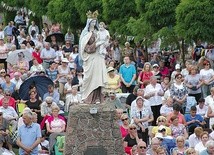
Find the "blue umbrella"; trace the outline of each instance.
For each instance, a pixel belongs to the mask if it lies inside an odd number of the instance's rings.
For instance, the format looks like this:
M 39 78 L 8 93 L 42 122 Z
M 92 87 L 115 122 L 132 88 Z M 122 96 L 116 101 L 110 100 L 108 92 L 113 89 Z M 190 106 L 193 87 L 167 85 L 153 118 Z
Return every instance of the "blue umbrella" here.
M 20 98 L 24 100 L 28 100 L 29 98 L 29 94 L 30 86 L 32 86 L 32 85 L 36 87 L 37 92 L 39 96 L 43 98 L 43 95 L 48 92 L 48 85 L 53 85 L 53 81 L 49 78 L 45 76 L 37 76 L 39 75 L 30 77 L 23 82 L 21 86 L 20 85 L 19 94 Z

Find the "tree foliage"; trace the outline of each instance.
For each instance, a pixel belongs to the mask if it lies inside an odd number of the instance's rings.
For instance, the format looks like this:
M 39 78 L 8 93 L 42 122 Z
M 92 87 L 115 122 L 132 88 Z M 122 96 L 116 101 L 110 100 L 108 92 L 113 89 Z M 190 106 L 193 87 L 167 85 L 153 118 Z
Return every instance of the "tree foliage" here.
M 39 19 L 42 15 L 46 15 L 53 21 L 62 23 L 64 29 L 70 27 L 74 30 L 80 29 L 84 27 L 86 20 L 86 12 L 89 10 L 93 11 L 98 10 L 99 12 L 99 21 L 104 21 L 108 26 L 112 34 L 127 35 L 135 36 L 135 41 L 142 41 L 147 45 L 154 40 L 158 38 L 162 38 L 162 47 L 170 45 L 171 46 L 176 46 L 180 40 L 193 40 L 195 41 L 199 39 L 203 41 L 208 41 L 212 42 L 214 39 L 214 30 L 211 28 L 214 24 L 214 1 L 210 0 L 133 0 L 135 1 L 127 0 L 120 1 L 116 0 L 46 0 L 0 0 L 7 4 L 7 5 L 21 7 L 26 7 L 34 12 Z
M 66 29 L 69 27 L 73 29 L 74 30 L 75 30 L 82 26 L 81 25 L 80 20 L 76 20 L 79 19 L 79 15 L 77 11 L 77 10 L 74 5 L 74 1 L 66 0 L 53 0 L 48 3 L 48 8 L 47 6 L 48 11 L 47 13 L 48 17 L 52 19 L 54 22 L 58 22 L 63 24 L 63 28 Z
M 87 17 L 86 16 L 87 11 L 91 10 L 92 11 L 96 11 L 97 9 L 100 15 L 99 14 L 99 18 L 102 17 L 102 1 L 100 0 L 71 0 L 74 1 L 75 8 L 76 8 L 78 13 L 80 17 L 80 21 L 83 23 L 85 23 Z
M 214 2 L 210 0 L 182 0 L 181 2 L 176 9 L 176 21 L 177 19 L 176 30 L 177 34 L 185 39 L 190 40 L 194 40 L 195 42 L 200 39 L 200 40 L 205 41 L 210 41 L 210 42 L 214 41 L 214 32 L 213 28 L 214 22 L 214 15 L 213 17 L 214 11 Z
M 136 5 L 134 1 L 126 0 L 122 1 L 114 0 L 102 0 L 103 4 L 103 17 L 105 21 L 109 24 L 109 28 L 111 32 L 117 32 L 120 34 L 127 34 L 128 36 L 128 30 L 126 26 L 126 22 L 127 24 L 129 19 L 131 17 L 137 17 L 138 15 L 135 8 L 136 8 Z

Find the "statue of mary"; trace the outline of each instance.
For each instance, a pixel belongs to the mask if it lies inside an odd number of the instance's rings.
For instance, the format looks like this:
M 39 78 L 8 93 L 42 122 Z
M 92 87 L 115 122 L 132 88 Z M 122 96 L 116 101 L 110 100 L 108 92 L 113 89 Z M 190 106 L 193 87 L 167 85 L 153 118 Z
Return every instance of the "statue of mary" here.
M 98 102 L 102 103 L 104 100 L 103 88 L 104 88 L 107 82 L 107 73 L 106 68 L 105 61 L 104 57 L 100 54 L 100 46 L 105 43 L 104 41 L 100 40 L 97 36 L 98 31 L 99 31 L 97 18 L 98 12 L 96 11 L 93 13 L 89 11 L 87 14 L 88 19 L 85 27 L 82 32 L 80 36 L 79 45 L 79 54 L 80 58 L 83 62 L 83 66 L 84 74 L 82 90 L 82 98 L 85 103 L 93 104 L 94 103 Z

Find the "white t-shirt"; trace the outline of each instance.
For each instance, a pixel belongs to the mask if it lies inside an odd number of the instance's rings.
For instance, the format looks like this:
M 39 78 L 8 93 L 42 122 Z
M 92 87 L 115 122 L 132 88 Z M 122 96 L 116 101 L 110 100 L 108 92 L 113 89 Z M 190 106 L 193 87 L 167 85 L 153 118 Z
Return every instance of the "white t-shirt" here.
M 69 57 L 70 60 L 69 65 L 70 68 L 74 68 L 74 63 L 75 65 L 74 61 L 77 56 L 78 56 L 78 53 L 71 53 Z
M 211 79 L 214 75 L 214 73 L 213 69 L 205 70 L 206 69 L 201 69 L 200 74 L 203 80 L 207 81 Z M 212 83 L 211 81 L 210 84 Z
M 63 52 L 58 50 L 57 52 L 56 50 L 56 59 L 55 60 L 59 61 L 61 57 L 62 60 L 63 56 Z
M 162 97 L 158 95 L 159 91 L 160 93 L 164 93 L 162 87 L 158 82 L 155 86 L 156 87 L 154 87 L 150 84 L 146 86 L 145 91 L 145 96 L 147 96 L 147 94 L 154 93 L 155 93 L 155 96 L 150 97 L 148 100 L 151 104 L 151 106 L 155 106 L 163 104 L 162 103 Z
M 204 143 L 200 142 L 199 143 L 195 145 L 195 150 L 200 153 L 201 152 L 207 148 L 202 144 Z
M 68 91 L 69 89 L 69 92 L 72 88 L 71 84 L 67 83 L 66 83 L 64 87 L 64 89 Z M 72 93 L 68 93 L 67 92 L 66 97 L 71 94 Z
M 50 129 L 54 132 L 61 132 L 62 130 L 62 126 L 65 125 L 65 121 L 61 119 L 54 119 L 54 120 L 50 122 Z M 47 119 L 45 123 L 49 123 Z
M 204 105 L 202 109 L 199 107 L 199 105 L 196 106 L 197 110 L 197 114 L 199 114 L 203 117 L 207 115 L 208 107 L 207 105 Z

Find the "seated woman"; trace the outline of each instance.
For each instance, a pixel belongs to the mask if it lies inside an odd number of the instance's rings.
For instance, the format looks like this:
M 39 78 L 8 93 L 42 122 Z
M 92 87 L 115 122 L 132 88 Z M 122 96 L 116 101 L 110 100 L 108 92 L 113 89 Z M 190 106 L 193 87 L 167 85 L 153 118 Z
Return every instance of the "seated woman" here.
M 70 106 L 71 106 L 82 103 L 82 100 L 80 94 L 78 94 L 78 87 L 79 86 L 75 85 L 71 87 L 71 94 L 70 95 L 66 97 L 66 101 L 65 110 L 67 112 L 69 112 Z
M 128 114 L 122 114 L 121 117 L 122 125 L 120 126 L 120 130 L 122 138 L 125 138 L 128 133 L 129 123 L 129 119 L 127 115 Z
M 162 116 L 159 116 L 157 119 L 156 124 L 157 122 L 157 126 L 154 126 L 152 129 L 152 135 L 151 136 L 152 138 L 155 137 L 156 133 L 158 133 L 158 129 L 161 125 L 164 126 L 165 126 L 166 130 L 166 134 L 169 136 L 171 136 L 171 129 L 170 128 L 166 126 L 167 121 L 166 117 Z
M 115 69 L 113 67 L 109 67 L 107 70 L 108 74 L 107 79 L 108 83 L 106 87 L 106 91 L 108 92 L 112 90 L 113 90 L 117 93 L 121 93 L 122 92 L 120 88 L 121 87 L 121 83 L 120 76 L 116 74 L 115 73 Z
M 11 75 L 7 74 L 3 77 L 5 78 L 5 82 L 2 83 L 1 86 L 2 87 L 4 91 L 8 91 L 12 94 L 15 90 L 16 85 L 10 81 L 11 79 L 10 80 L 10 76 Z
M 67 75 L 66 80 L 67 78 L 67 83 L 65 84 L 64 89 L 65 98 L 66 98 L 71 95 L 72 89 L 72 87 L 73 83 L 72 85 L 73 76 L 71 75 Z
M 159 155 L 167 155 L 167 151 L 166 150 L 163 146 L 159 146 L 156 150 L 156 154 Z
M 174 103 L 176 104 L 173 104 L 173 112 L 169 113 L 167 117 L 167 125 L 170 126 L 172 122 L 171 121 L 171 117 L 173 116 L 177 116 L 178 117 L 178 121 L 181 125 L 182 124 L 186 126 L 186 121 L 184 115 L 180 113 L 181 109 L 181 107 L 178 103 Z
M 29 62 L 24 59 L 25 57 L 23 53 L 24 52 L 20 52 L 19 54 L 18 52 L 18 58 L 17 65 L 21 73 L 24 73 L 28 71 L 29 69 Z
M 209 133 L 205 131 L 204 130 L 202 134 L 200 134 L 201 143 L 200 141 L 197 145 L 196 143 L 195 150 L 198 151 L 200 153 L 204 150 L 206 150 L 206 144 L 209 139 Z
M 171 119 L 172 124 L 169 126 L 171 128 L 172 132 L 172 136 L 173 138 L 177 138 L 178 136 L 182 136 L 186 139 L 188 139 L 188 133 L 185 126 L 184 125 L 179 123 L 178 121 L 178 117 L 176 116 L 172 116 Z
M 50 134 L 49 139 L 49 144 L 50 152 L 53 152 L 53 148 L 55 143 L 56 143 L 56 138 L 57 136 L 61 136 L 65 134 L 65 128 L 66 124 L 65 119 L 61 116 L 59 114 L 60 108 L 57 106 L 53 106 L 52 109 L 52 116 L 51 116 L 47 119 L 45 123 L 46 123 L 47 134 Z
M 43 64 L 39 64 L 37 60 L 38 59 L 34 59 L 32 60 L 33 64 L 30 69 L 30 73 L 33 74 L 37 74 L 41 72 L 41 71 L 45 72 L 45 70 L 42 65 Z
M 128 133 L 124 139 L 123 141 L 123 145 L 126 153 L 129 154 L 130 154 L 131 149 L 134 145 L 138 145 L 136 144 L 141 140 L 142 140 L 141 134 L 138 134 L 137 132 L 137 128 L 135 124 L 130 124 L 128 129 Z
M 6 143 L 8 147 L 11 154 L 15 155 L 15 154 L 12 150 L 12 141 L 10 136 L 9 125 L 9 124 L 6 119 L 3 118 L 3 114 L 0 110 L 0 152 L 2 148 L 4 143 Z
M 182 136 L 178 136 L 176 139 L 176 146 L 178 147 L 173 148 L 172 155 L 184 155 L 186 150 L 187 150 L 187 147 L 185 147 L 185 138 Z
M 42 119 L 41 116 L 41 109 L 40 111 L 41 100 L 37 99 L 36 95 L 37 97 L 37 92 L 33 90 L 32 89 L 29 93 L 30 97 L 30 99 L 25 103 L 27 107 L 28 107 L 30 108 L 32 112 L 36 112 L 38 116 L 38 123 L 40 123 Z
M 45 98 L 45 100 L 41 105 L 41 115 L 42 117 L 51 116 L 52 112 L 52 108 L 53 106 L 57 106 L 57 105 L 54 101 L 53 103 L 53 98 L 50 96 L 49 96 Z
M 186 155 L 198 155 L 198 151 L 197 153 L 196 150 L 193 148 L 188 148 L 186 151 Z

